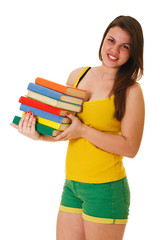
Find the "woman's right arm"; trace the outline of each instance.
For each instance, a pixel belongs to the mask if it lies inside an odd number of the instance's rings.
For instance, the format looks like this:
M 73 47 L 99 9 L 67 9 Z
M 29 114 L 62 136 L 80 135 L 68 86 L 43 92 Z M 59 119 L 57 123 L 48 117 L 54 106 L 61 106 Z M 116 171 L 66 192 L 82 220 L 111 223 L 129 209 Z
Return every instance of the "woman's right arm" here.
M 36 122 L 36 117 L 29 111 L 24 114 L 24 115 L 21 119 L 19 123 L 19 125 L 17 125 L 13 123 L 9 124 L 13 127 L 18 130 L 18 132 L 24 135 L 25 136 L 30 138 L 34 140 L 40 140 L 41 138 L 41 134 L 37 132 L 35 128 Z
M 17 125 L 13 123 L 9 124 L 13 127 L 17 129 L 19 133 L 23 134 L 25 136 L 30 138 L 34 140 L 38 140 L 49 141 L 53 142 L 54 140 L 54 138 L 46 135 L 43 135 L 37 132 L 35 128 L 36 122 L 36 118 L 32 113 L 28 111 L 21 119 L 19 123 L 19 125 Z

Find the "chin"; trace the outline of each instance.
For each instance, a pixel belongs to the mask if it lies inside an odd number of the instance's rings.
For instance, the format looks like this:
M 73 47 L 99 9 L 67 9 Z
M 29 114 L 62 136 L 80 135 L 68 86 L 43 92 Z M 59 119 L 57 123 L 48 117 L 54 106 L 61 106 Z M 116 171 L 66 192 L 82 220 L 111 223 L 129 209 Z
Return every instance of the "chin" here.
M 103 61 L 103 63 L 102 61 L 103 65 L 109 68 L 115 68 L 119 69 L 120 68 L 119 64 L 115 63 L 112 63 L 108 62 L 110 63 L 106 62 Z
M 119 61 L 114 61 L 114 62 L 106 60 L 107 61 L 103 60 L 103 62 L 102 62 L 104 66 L 108 67 L 109 68 L 117 68 L 118 69 L 128 61 L 121 62 Z

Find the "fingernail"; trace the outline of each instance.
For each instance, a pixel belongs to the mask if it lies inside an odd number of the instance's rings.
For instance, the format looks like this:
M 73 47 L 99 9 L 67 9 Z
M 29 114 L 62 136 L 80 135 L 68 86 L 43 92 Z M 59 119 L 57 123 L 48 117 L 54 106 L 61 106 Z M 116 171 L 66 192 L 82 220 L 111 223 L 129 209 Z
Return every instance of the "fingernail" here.
M 27 113 L 30 113 L 29 109 Z
M 67 111 L 66 115 L 69 116 L 69 113 Z
M 32 111 L 31 114 L 32 115 L 33 115 Z
M 24 113 L 27 114 L 27 112 Z
M 35 116 L 32 117 L 35 118 Z

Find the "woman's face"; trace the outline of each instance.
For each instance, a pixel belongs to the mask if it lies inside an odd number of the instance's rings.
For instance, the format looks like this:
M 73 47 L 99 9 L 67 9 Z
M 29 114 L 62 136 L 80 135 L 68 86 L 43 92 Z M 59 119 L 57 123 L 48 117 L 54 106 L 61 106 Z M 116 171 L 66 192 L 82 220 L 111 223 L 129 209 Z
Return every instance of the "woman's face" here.
M 102 58 L 103 60 L 102 61 L 105 66 L 113 68 L 117 68 L 119 69 L 122 65 L 126 63 L 130 57 L 131 47 L 131 38 L 128 32 L 124 30 L 119 27 L 115 26 L 116 27 L 112 27 L 108 32 L 104 40 L 101 51 Z

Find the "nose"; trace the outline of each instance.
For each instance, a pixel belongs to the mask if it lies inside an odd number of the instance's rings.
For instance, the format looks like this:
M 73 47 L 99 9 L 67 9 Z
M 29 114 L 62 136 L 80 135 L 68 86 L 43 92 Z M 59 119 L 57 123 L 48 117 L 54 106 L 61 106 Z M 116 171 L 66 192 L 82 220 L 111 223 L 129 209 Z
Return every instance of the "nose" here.
M 115 44 L 112 48 L 112 51 L 115 56 L 119 54 L 120 50 L 119 46 Z

